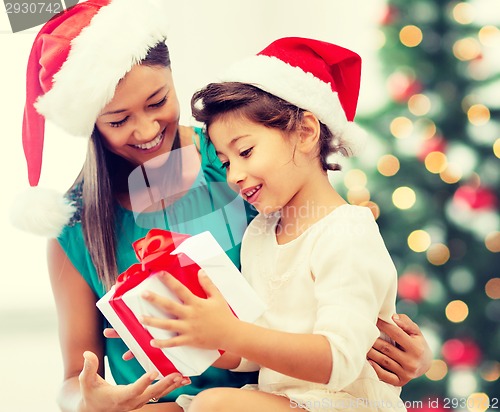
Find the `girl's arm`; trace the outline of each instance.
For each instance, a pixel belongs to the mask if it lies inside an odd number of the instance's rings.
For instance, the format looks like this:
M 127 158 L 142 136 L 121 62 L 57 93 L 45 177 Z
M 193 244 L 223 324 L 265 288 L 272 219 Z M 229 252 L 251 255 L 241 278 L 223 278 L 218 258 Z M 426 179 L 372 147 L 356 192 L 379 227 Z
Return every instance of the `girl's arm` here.
M 58 397 L 58 404 L 63 412 L 129 411 L 144 406 L 151 397 L 160 397 L 180 385 L 173 382 L 173 376 L 161 380 L 154 385 L 150 385 L 154 377 L 146 374 L 134 383 L 126 386 L 111 385 L 104 380 L 104 338 L 102 334 L 102 318 L 95 305 L 96 296 L 81 275 L 74 267 L 57 241 L 53 239 L 48 242 L 48 267 L 58 318 L 60 346 L 63 360 L 64 378 Z
M 160 275 L 164 284 L 178 296 L 183 303 L 178 303 L 164 298 L 150 291 L 142 296 L 163 310 L 173 315 L 176 319 L 144 317 L 143 324 L 176 332 L 179 336 L 166 340 L 153 340 L 152 345 L 158 347 L 170 347 L 186 345 L 208 349 L 222 349 L 279 372 L 297 378 L 322 383 L 328 383 L 332 369 L 332 359 L 330 346 L 328 340 L 323 335 L 286 333 L 261 327 L 241 321 L 232 314 L 224 298 L 207 276 L 200 272 L 199 280 L 207 295 L 207 299 L 200 298 L 192 294 L 188 289 L 172 276 L 166 273 Z

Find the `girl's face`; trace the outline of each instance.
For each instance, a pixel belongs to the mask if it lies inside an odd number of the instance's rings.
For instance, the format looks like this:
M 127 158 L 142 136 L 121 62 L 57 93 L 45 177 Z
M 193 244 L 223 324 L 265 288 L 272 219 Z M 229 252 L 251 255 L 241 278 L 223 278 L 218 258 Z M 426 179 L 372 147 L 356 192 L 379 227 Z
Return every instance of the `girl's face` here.
M 114 97 L 104 108 L 96 121 L 96 125 L 104 139 L 105 146 L 112 152 L 124 158 L 135 165 L 140 165 L 153 158 L 170 151 L 178 126 L 180 111 L 170 68 L 155 66 L 135 65 L 117 85 Z
M 210 138 L 215 147 L 219 158 L 226 169 L 228 182 L 237 185 L 241 196 L 256 207 L 258 211 L 267 214 L 281 209 L 286 206 L 291 206 L 305 183 L 307 172 L 305 168 L 304 160 L 295 149 L 297 138 L 296 133 L 285 136 L 280 130 L 266 127 L 248 120 L 241 116 L 229 114 L 221 117 L 210 125 L 209 130 Z

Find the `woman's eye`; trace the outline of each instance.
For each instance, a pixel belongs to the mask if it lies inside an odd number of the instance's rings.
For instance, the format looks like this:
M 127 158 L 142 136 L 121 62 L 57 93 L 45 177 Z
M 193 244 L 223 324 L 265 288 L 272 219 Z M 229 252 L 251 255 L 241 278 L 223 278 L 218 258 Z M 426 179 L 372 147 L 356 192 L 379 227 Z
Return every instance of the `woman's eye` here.
M 158 102 L 150 105 L 150 107 L 154 107 L 155 108 L 163 106 L 166 102 L 167 100 L 167 96 L 166 96 Z
M 224 162 L 220 162 L 222 163 L 222 168 L 224 169 L 228 169 L 230 164 L 230 162 L 228 161 Z
M 245 150 L 241 152 L 240 151 L 240 156 L 243 157 L 249 157 L 253 149 L 253 147 L 250 148 Z
M 115 122 L 109 122 L 109 125 L 112 127 L 119 127 L 123 125 L 128 119 L 128 116 L 123 119 L 119 121 Z

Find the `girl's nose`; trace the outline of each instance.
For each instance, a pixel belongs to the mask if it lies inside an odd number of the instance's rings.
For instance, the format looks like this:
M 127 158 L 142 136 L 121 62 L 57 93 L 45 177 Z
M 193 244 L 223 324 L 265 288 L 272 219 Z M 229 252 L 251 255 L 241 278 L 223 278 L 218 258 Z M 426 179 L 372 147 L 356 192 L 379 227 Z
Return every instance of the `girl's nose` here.
M 227 169 L 226 180 L 230 183 L 234 183 L 232 184 L 238 185 L 243 182 L 245 177 L 244 173 L 242 169 L 232 165 Z

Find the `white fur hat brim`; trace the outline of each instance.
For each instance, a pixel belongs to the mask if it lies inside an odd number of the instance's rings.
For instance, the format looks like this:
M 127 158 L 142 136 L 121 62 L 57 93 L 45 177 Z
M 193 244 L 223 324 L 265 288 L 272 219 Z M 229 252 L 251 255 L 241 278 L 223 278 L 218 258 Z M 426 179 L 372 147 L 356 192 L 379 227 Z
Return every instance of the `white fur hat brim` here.
M 110 4 L 101 8 L 77 37 L 73 39 L 68 57 L 59 70 L 53 77 L 53 87 L 46 93 L 38 98 L 35 107 L 40 114 L 66 131 L 76 136 L 88 137 L 92 133 L 96 119 L 101 111 L 112 98 L 118 83 L 132 67 L 143 59 L 150 48 L 166 38 L 168 26 L 166 0 L 113 0 Z

